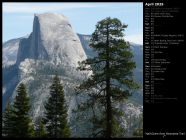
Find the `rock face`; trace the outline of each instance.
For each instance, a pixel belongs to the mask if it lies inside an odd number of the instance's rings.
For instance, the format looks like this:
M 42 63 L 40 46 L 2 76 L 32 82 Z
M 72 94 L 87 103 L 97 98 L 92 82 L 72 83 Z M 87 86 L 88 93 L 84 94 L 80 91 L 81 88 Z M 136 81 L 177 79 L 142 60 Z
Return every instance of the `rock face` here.
M 66 101 L 68 108 L 68 119 L 70 122 L 74 136 L 81 135 L 79 131 L 75 131 L 76 128 L 74 126 L 75 122 L 75 118 L 72 113 L 72 111 L 76 106 L 77 96 L 76 98 L 74 89 L 79 83 L 81 81 L 88 76 L 91 72 L 81 72 L 76 69 L 78 65 L 78 61 L 84 61 L 87 57 L 78 36 L 73 30 L 68 20 L 65 16 L 57 14 L 45 13 L 47 14 L 37 14 L 34 16 L 33 29 L 32 33 L 26 38 L 22 38 L 10 41 L 4 44 L 3 52 L 7 54 L 3 57 L 5 65 L 9 67 L 3 67 L 3 109 L 4 109 L 8 100 L 10 100 L 12 104 L 16 95 L 16 89 L 20 83 L 24 83 L 27 87 L 27 91 L 29 95 L 31 103 L 31 110 L 30 114 L 34 121 L 38 117 L 43 115 L 44 109 L 44 105 L 47 100 L 49 96 L 49 89 L 52 82 L 53 77 L 57 72 L 63 84 L 64 88 Z M 12 49 L 15 50 L 8 54 L 8 50 Z M 13 59 L 12 65 L 9 65 Z
M 82 61 L 87 58 L 78 36 L 74 32 L 68 20 L 65 16 L 58 14 L 47 13 L 45 14 L 36 14 L 34 17 L 33 26 L 33 30 L 31 34 L 26 38 L 22 38 L 11 40 L 5 43 L 3 50 L 7 55 L 3 57 L 5 66 L 12 62 L 13 65 L 8 68 L 3 68 L 3 76 L 5 80 L 3 82 L 3 110 L 6 102 L 9 98 L 13 100 L 16 94 L 15 89 L 18 85 L 22 82 L 26 84 L 29 92 L 31 91 L 30 95 L 33 103 L 38 103 L 33 105 L 32 116 L 36 117 L 39 113 L 38 112 L 40 107 L 47 98 L 49 94 L 48 90 L 50 83 L 51 80 L 56 71 L 58 72 L 62 79 L 65 79 L 64 84 L 66 83 L 74 85 L 75 80 L 82 77 L 82 75 L 86 76 L 88 74 L 83 72 L 75 71 L 78 65 L 78 61 Z M 40 87 L 44 90 L 46 94 L 40 93 L 38 88 L 36 87 L 41 83 Z M 9 55 L 7 50 L 11 50 L 9 49 L 15 50 L 11 54 L 12 56 Z M 72 81 L 71 84 L 67 82 Z M 45 74 L 45 78 L 43 77 Z M 14 60 L 14 62 L 11 61 Z M 40 98 L 43 97 L 43 99 Z
M 89 35 L 77 34 L 80 40 L 84 50 L 85 50 L 85 52 L 88 58 L 92 58 L 92 57 L 96 56 L 96 53 L 93 49 L 89 44 L 90 44 L 91 35 Z
M 96 54 L 89 44 L 90 44 L 90 35 L 83 35 L 74 33 L 71 25 L 66 17 L 62 15 L 58 14 L 47 13 L 45 14 L 37 14 L 34 16 L 33 29 L 32 33 L 27 37 L 20 38 L 9 41 L 3 44 L 3 65 L 9 67 L 3 67 L 3 108 L 4 110 L 7 100 L 9 99 L 13 102 L 16 95 L 16 89 L 19 84 L 23 83 L 26 85 L 29 95 L 31 103 L 31 112 L 30 114 L 34 120 L 39 116 L 42 116 L 44 111 L 44 104 L 49 96 L 49 88 L 51 84 L 53 77 L 57 72 L 63 84 L 64 88 L 66 101 L 68 106 L 68 118 L 72 131 L 73 137 L 88 137 L 90 132 L 87 130 L 90 130 L 90 122 L 85 122 L 87 116 L 83 116 L 79 122 L 76 118 L 78 116 L 72 112 L 77 106 L 77 102 L 83 102 L 86 97 L 77 97 L 74 90 L 77 85 L 91 74 L 91 72 L 83 72 L 76 70 L 78 65 L 78 61 L 83 61 L 88 57 L 90 58 L 95 56 Z M 141 85 L 143 68 L 142 61 L 142 46 L 134 44 L 132 44 L 131 47 L 134 53 L 134 59 L 137 64 L 137 68 L 134 72 L 137 79 Z M 121 106 L 121 108 L 130 108 L 133 112 L 134 119 L 138 117 L 142 114 L 142 96 L 137 96 L 137 93 L 132 100 Z M 126 117 L 123 120 L 123 127 L 128 128 Z M 85 113 L 90 116 L 89 112 Z M 140 90 L 139 92 L 141 95 L 142 93 Z M 128 116 L 131 116 L 130 112 Z M 134 126 L 137 124 L 133 124 Z M 79 127 L 81 124 L 81 128 Z
M 86 59 L 86 55 L 81 45 L 81 43 L 78 37 L 74 32 L 71 25 L 66 17 L 62 15 L 56 14 L 47 13 L 45 14 L 36 14 L 34 18 L 33 28 L 33 32 L 31 34 L 28 39 L 21 40 L 19 47 L 17 59 L 17 64 L 18 64 L 26 58 L 28 58 L 40 60 L 47 60 L 57 65 L 61 64 L 70 66 L 77 67 L 77 62 Z
M 12 39 L 4 43 L 3 44 L 3 67 L 12 65 L 16 63 L 17 58 L 17 54 L 19 46 L 20 40 L 22 40 L 22 39 L 27 37 L 22 37 L 20 38 Z

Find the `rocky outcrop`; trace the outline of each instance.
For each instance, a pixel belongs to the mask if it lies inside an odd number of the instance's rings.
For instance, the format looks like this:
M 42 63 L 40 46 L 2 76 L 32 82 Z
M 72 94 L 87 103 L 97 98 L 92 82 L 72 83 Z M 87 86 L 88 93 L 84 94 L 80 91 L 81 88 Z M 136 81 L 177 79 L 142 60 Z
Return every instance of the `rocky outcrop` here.
M 86 59 L 86 55 L 83 49 L 80 41 L 78 37 L 74 32 L 71 25 L 66 17 L 62 15 L 58 14 L 47 13 L 45 14 L 35 14 L 34 18 L 33 27 L 33 31 L 29 37 L 28 39 L 24 39 L 20 41 L 20 42 L 17 59 L 17 64 L 18 64 L 26 58 L 36 59 L 43 60 L 47 60 L 54 63 L 58 65 L 61 64 L 70 66 L 77 67 L 77 62 Z

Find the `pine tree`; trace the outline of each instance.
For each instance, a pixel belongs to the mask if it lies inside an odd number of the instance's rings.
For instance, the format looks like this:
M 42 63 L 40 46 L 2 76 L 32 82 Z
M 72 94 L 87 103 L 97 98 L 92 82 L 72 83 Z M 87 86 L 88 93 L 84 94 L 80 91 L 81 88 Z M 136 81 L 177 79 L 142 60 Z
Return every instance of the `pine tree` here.
M 36 130 L 35 135 L 37 136 L 35 137 L 43 138 L 41 137 L 46 137 L 46 132 L 45 127 L 43 121 L 44 120 L 40 117 L 37 118 L 35 123 L 37 124 L 35 124 Z
M 13 126 L 14 124 L 13 131 L 13 136 L 16 137 L 33 137 L 34 135 L 34 129 L 32 121 L 29 115 L 30 106 L 29 101 L 29 97 L 27 95 L 26 88 L 24 84 L 22 83 L 18 86 L 17 90 L 17 94 L 15 98 L 15 100 L 13 106 L 13 114 L 14 114 L 12 118 Z
M 9 101 L 8 101 L 5 111 L 3 114 L 3 122 L 1 123 L 3 123 L 2 127 L 3 125 L 2 129 L 2 133 L 4 137 L 12 137 L 13 136 L 12 129 L 13 128 L 12 119 L 13 115 L 12 108 Z
M 67 109 L 65 103 L 64 92 L 62 84 L 61 85 L 60 80 L 57 75 L 56 75 L 53 80 L 53 82 L 50 88 L 50 96 L 47 103 L 46 102 L 45 109 L 45 115 L 44 122 L 45 122 L 48 135 L 48 137 L 61 138 L 70 137 L 70 129 L 67 122 Z
M 79 70 L 83 71 L 92 70 L 93 74 L 78 87 L 78 92 L 82 91 L 86 91 L 90 98 L 102 104 L 105 111 L 103 112 L 104 116 L 105 124 L 103 128 L 104 133 L 104 137 L 114 137 L 119 135 L 117 133 L 121 132 L 121 129 L 119 129 L 119 123 L 116 123 L 117 118 L 119 117 L 120 111 L 119 109 L 115 108 L 116 104 L 126 99 L 132 94 L 132 90 L 138 88 L 138 86 L 133 79 L 133 70 L 136 66 L 134 61 L 132 59 L 133 55 L 130 49 L 130 45 L 123 39 L 124 35 L 123 31 L 127 28 L 127 25 L 121 23 L 119 19 L 115 18 L 111 19 L 112 18 L 107 18 L 102 20 L 97 23 L 95 31 L 92 35 L 91 42 L 90 46 L 97 52 L 97 56 L 88 59 L 79 63 Z M 98 92 L 92 92 L 91 89 L 98 89 Z M 115 115 L 114 111 L 119 112 L 118 115 Z

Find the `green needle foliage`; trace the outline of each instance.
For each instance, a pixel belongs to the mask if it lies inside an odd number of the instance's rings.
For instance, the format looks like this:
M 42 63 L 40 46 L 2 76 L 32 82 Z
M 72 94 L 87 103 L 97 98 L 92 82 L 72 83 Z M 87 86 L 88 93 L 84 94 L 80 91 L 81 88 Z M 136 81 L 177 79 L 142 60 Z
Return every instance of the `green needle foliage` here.
M 116 118 L 122 116 L 122 113 L 113 113 L 116 112 L 120 112 L 120 110 L 115 107 L 115 105 L 127 99 L 131 95 L 133 90 L 139 87 L 133 79 L 133 71 L 136 66 L 133 60 L 133 55 L 130 49 L 129 43 L 128 43 L 123 39 L 124 35 L 123 31 L 127 28 L 128 25 L 122 24 L 120 20 L 116 18 L 112 18 L 108 17 L 108 18 L 102 20 L 97 23 L 95 31 L 92 35 L 91 42 L 90 46 L 97 52 L 97 56 L 88 59 L 79 63 L 79 70 L 84 71 L 88 71 L 90 70 L 94 73 L 78 87 L 78 93 L 86 92 L 89 97 L 89 102 L 91 100 L 102 108 L 102 117 L 99 116 L 100 120 L 104 120 L 103 125 L 101 125 L 102 129 L 102 137 L 108 137 L 106 138 L 115 137 L 120 137 L 124 132 L 119 125 Z
M 59 138 L 65 138 L 70 137 L 70 129 L 67 122 L 67 109 L 65 103 L 64 92 L 62 84 L 61 85 L 60 80 L 57 75 L 56 75 L 53 80 L 53 82 L 50 88 L 50 96 L 47 103 L 46 102 L 45 109 L 45 116 L 44 121 L 46 125 L 47 135 L 48 137 Z
M 2 128 L 2 133 L 4 137 L 12 137 L 13 135 L 13 128 L 12 130 L 13 126 L 12 118 L 13 116 L 13 111 L 9 101 L 8 102 L 8 103 L 6 107 L 5 112 L 3 114 L 3 119 L 2 117 L 3 121 Z
M 36 132 L 35 133 L 36 137 L 37 137 L 41 138 L 46 137 L 46 132 L 42 117 L 39 116 L 36 120 L 35 124 L 36 128 Z
M 25 137 L 23 138 L 29 137 L 33 137 L 34 135 L 34 129 L 33 124 L 30 117 L 29 116 L 30 105 L 29 102 L 29 98 L 27 95 L 27 93 L 25 85 L 21 83 L 18 87 L 17 90 L 17 94 L 12 108 L 8 102 L 8 104 L 5 113 L 4 118 L 4 132 L 5 136 L 10 137 Z
M 15 123 L 14 126 L 14 132 L 15 137 L 32 137 L 36 134 L 34 134 L 34 129 L 32 121 L 29 115 L 30 108 L 29 97 L 28 97 L 25 85 L 22 83 L 18 86 L 17 91 L 17 96 L 15 97 L 15 101 L 13 107 L 14 111 L 13 109 L 14 114 L 13 121 Z

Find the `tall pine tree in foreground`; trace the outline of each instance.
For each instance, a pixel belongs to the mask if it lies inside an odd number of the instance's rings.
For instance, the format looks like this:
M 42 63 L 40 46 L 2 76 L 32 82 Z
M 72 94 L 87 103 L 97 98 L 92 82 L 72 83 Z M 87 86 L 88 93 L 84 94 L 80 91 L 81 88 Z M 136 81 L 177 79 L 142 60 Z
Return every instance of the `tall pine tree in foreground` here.
M 121 23 L 119 19 L 115 18 L 111 19 L 112 18 L 107 18 L 102 20 L 97 23 L 95 31 L 92 35 L 91 42 L 90 46 L 96 51 L 98 55 L 93 58 L 88 59 L 79 63 L 79 70 L 85 71 L 92 70 L 93 74 L 78 87 L 78 94 L 82 91 L 86 92 L 90 96 L 89 101 L 97 102 L 103 106 L 102 115 L 101 119 L 103 124 L 101 125 L 102 129 L 102 136 L 107 138 L 114 137 L 120 137 L 124 130 L 122 130 L 120 126 L 118 121 L 123 114 L 119 109 L 115 107 L 119 102 L 122 102 L 129 97 L 132 93 L 133 89 L 139 88 L 133 79 L 133 70 L 136 66 L 133 60 L 133 55 L 130 49 L 129 43 L 125 42 L 124 38 L 124 34 L 123 32 L 127 26 L 127 25 Z M 92 92 L 92 89 L 98 89 L 94 92 Z M 99 120 L 95 121 L 99 123 Z
M 30 108 L 29 97 L 28 97 L 25 85 L 22 83 L 18 86 L 17 90 L 17 94 L 15 98 L 15 100 L 13 106 L 13 117 L 11 118 L 11 122 L 13 122 L 13 137 L 33 137 L 34 135 L 34 129 L 31 118 L 30 119 L 29 112 Z
M 2 127 L 2 133 L 4 137 L 13 137 L 13 125 L 14 127 L 12 120 L 13 115 L 13 111 L 9 101 L 8 101 L 5 111 L 3 114 L 2 122 L 3 120 L 2 124 L 3 122 Z
M 47 133 L 48 137 L 59 138 L 65 138 L 70 137 L 70 129 L 67 122 L 67 110 L 65 102 L 63 86 L 62 85 L 60 82 L 60 80 L 57 75 L 56 75 L 53 80 L 53 82 L 50 88 L 50 96 L 47 103 L 45 105 L 45 116 L 44 121 L 46 125 Z

